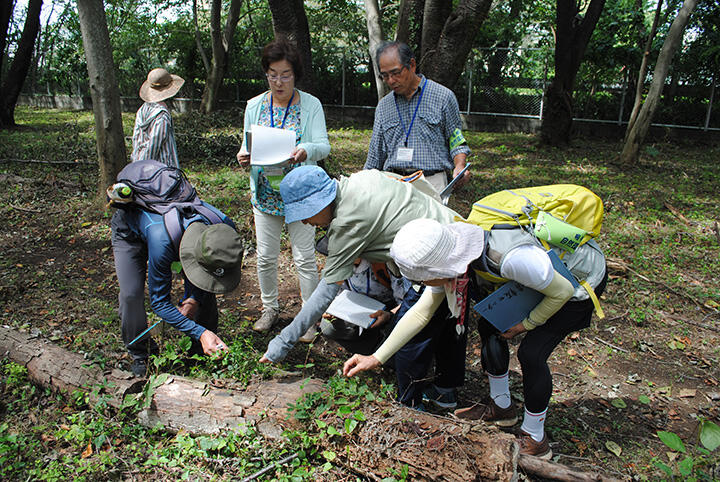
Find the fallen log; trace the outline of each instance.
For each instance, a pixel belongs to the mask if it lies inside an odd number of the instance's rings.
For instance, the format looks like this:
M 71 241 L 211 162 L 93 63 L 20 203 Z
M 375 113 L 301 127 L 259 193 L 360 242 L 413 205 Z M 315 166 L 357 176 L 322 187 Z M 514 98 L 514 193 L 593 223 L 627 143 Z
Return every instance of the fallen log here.
M 549 479 L 571 481 L 610 481 L 601 475 L 579 472 L 565 466 L 525 456 L 518 457 L 518 446 L 512 435 L 499 431 L 496 427 L 438 416 L 410 409 L 394 402 L 376 401 L 363 406 L 365 421 L 349 435 L 342 425 L 343 419 L 333 410 L 318 418 L 337 426 L 342 436 L 320 438 L 322 446 L 339 454 L 335 462 L 371 480 L 379 480 L 407 470 L 409 480 L 517 480 L 517 469 Z M 137 416 L 146 427 L 160 424 L 170 432 L 183 430 L 193 434 L 211 434 L 234 429 L 240 424 L 253 423 L 267 438 L 280 438 L 285 427 L 301 422 L 288 417 L 288 405 L 295 402 L 306 393 L 323 389 L 322 381 L 312 379 L 285 378 L 257 382 L 237 389 L 228 381 L 207 382 L 164 374 L 153 379 L 162 382 L 152 390 L 150 405 Z M 0 329 L 0 354 L 27 368 L 29 376 L 34 382 L 67 393 L 82 390 L 90 394 L 92 401 L 103 397 L 110 406 L 120 408 L 126 395 L 141 394 L 147 380 L 135 378 L 129 373 L 118 369 L 104 370 L 84 359 L 82 355 L 68 351 L 36 336 L 4 326 Z

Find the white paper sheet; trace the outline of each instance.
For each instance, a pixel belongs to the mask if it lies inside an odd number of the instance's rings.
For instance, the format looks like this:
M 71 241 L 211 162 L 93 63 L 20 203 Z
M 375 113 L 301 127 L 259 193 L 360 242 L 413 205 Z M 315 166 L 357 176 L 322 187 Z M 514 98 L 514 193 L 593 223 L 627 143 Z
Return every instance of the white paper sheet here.
M 330 314 L 343 320 L 359 326 L 363 328 L 368 328 L 375 320 L 368 315 L 384 308 L 384 304 L 368 296 L 355 292 L 347 290 L 342 290 L 336 297 L 326 311 Z
M 251 148 L 251 165 L 264 166 L 281 164 L 292 158 L 291 154 L 295 147 L 296 135 L 294 131 L 287 129 L 280 129 L 257 125 L 252 125 L 251 128 L 252 143 Z

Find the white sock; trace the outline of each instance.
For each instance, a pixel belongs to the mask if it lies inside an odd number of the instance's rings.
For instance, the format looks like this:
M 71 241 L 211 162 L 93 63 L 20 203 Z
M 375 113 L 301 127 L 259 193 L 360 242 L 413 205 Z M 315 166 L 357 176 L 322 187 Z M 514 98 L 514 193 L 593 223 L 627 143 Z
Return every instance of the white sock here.
M 526 407 L 524 414 L 523 422 L 521 426 L 521 430 L 529 435 L 537 442 L 541 442 L 544 437 L 544 424 L 547 412 L 547 408 L 539 413 L 530 413 Z
M 502 375 L 499 376 L 488 374 L 490 390 L 490 395 L 493 401 L 501 408 L 508 408 L 511 403 L 511 399 L 509 387 L 509 371 Z

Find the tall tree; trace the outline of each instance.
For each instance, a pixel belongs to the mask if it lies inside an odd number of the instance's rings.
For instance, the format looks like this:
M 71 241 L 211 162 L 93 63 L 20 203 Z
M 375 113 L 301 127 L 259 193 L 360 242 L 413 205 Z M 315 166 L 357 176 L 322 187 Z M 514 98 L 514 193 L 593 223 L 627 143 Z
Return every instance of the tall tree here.
M 402 0 L 399 7 L 398 14 L 395 40 L 401 42 L 406 43 L 419 57 L 422 50 L 422 32 L 424 13 L 425 0 Z
M 26 78 L 32 62 L 35 42 L 40 26 L 40 14 L 42 6 L 42 0 L 30 0 L 28 4 L 27 13 L 23 30 L 18 46 L 7 74 L 0 89 L 0 127 L 10 127 L 15 126 L 14 112 L 16 103 Z M 6 12 L 3 7 L 3 17 Z M 12 6 L 9 11 L 12 12 Z
M 555 54 L 555 76 L 548 86 L 545 93 L 545 108 L 541 128 L 541 137 L 544 143 L 557 146 L 567 144 L 570 139 L 574 108 L 573 101 L 573 94 L 575 81 L 585 50 L 605 4 L 605 0 L 591 0 L 584 15 L 581 14 L 581 5 L 580 0 L 557 0 L 556 7 Z
M 0 72 L 2 72 L 2 63 L 5 55 L 6 41 L 11 18 L 14 7 L 14 0 L 4 0 L 0 2 Z
M 222 6 L 222 0 L 212 0 L 210 18 L 210 28 L 212 44 L 212 58 L 201 102 L 201 111 L 209 113 L 215 110 L 217 106 L 219 90 L 227 69 L 230 48 L 240 16 L 242 0 L 231 0 L 224 28 L 221 26 Z
M 304 9 L 303 0 L 269 0 L 270 9 L 272 15 L 273 29 L 276 36 L 286 36 L 299 50 L 304 71 L 304 75 L 298 86 L 303 90 L 314 93 L 314 79 L 312 73 L 312 60 L 310 34 L 307 17 Z
M 429 78 L 452 89 L 455 85 L 463 71 L 475 39 L 475 35 L 469 35 L 468 32 L 476 32 L 485 19 L 492 3 L 492 0 L 460 0 L 454 9 L 450 9 L 450 2 L 445 2 L 441 0 L 426 0 L 425 7 L 420 64 L 420 70 Z
M 674 56 L 681 44 L 683 35 L 691 14 L 697 4 L 697 0 L 685 0 L 672 24 L 664 41 L 653 72 L 653 79 L 646 98 L 632 126 L 628 126 L 625 142 L 620 157 L 620 162 L 627 165 L 632 165 L 637 162 L 640 147 L 644 141 L 654 114 L 658 106 L 667 75 Z
M 382 14 L 377 0 L 364 0 L 365 8 L 365 14 L 368 32 L 369 46 L 369 53 L 374 73 L 375 83 L 379 101 L 388 91 L 386 84 L 379 78 L 379 69 L 376 56 L 376 50 L 383 40 L 382 21 L 381 23 Z
M 78 13 L 88 71 L 95 123 L 96 141 L 99 166 L 99 176 L 98 195 L 103 197 L 106 187 L 114 182 L 117 175 L 127 162 L 120 106 L 120 98 L 118 90 L 106 17 L 102 0 L 77 0 Z

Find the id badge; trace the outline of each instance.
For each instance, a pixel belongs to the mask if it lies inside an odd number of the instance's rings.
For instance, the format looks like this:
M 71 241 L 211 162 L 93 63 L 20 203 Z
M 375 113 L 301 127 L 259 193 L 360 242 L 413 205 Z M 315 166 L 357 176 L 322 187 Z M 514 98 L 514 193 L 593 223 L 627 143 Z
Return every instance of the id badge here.
M 412 161 L 414 148 L 400 147 L 397 151 L 397 155 L 396 160 L 400 163 L 411 163 Z

